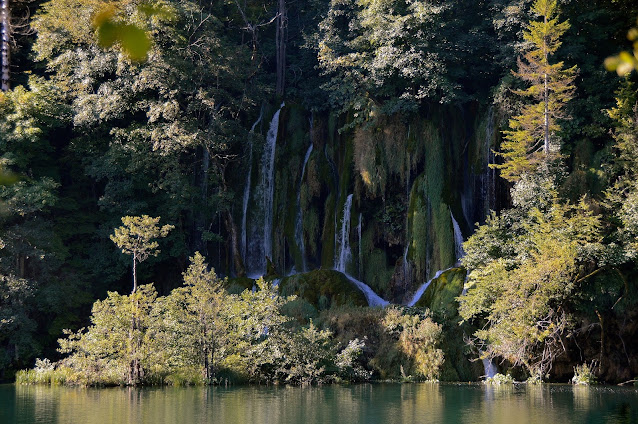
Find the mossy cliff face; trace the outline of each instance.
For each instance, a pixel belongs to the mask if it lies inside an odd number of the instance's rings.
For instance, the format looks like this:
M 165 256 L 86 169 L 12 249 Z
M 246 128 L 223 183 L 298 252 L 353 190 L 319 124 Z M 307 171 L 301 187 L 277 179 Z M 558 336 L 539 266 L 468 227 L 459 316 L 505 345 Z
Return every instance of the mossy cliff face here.
M 385 299 L 400 303 L 439 270 L 451 267 L 457 262 L 452 216 L 456 219 L 465 238 L 471 233 L 475 222 L 482 221 L 489 208 L 494 207 L 495 191 L 488 166 L 495 137 L 491 110 L 476 105 L 465 107 L 434 107 L 424 116 L 376 116 L 373 121 L 355 128 L 348 127 L 349 117 L 311 114 L 293 103 L 287 103 L 281 112 L 276 146 L 272 233 L 272 262 L 278 274 L 285 275 L 293 271 L 334 268 L 341 244 L 340 238 L 347 196 L 352 195 L 349 231 L 346 237 L 350 252 L 346 272 L 363 281 Z M 261 150 L 256 147 L 253 151 L 250 209 L 260 207 L 257 190 Z M 252 233 L 263 231 L 263 223 L 250 218 L 254 211 L 248 210 L 248 227 L 253 227 Z M 304 157 L 312 142 L 312 149 L 302 176 Z M 267 115 L 261 127 L 261 135 L 267 130 Z M 294 228 L 299 216 L 302 232 Z M 299 233 L 302 238 L 305 255 L 299 240 Z M 235 213 L 239 223 L 243 214 Z M 247 231 L 249 245 L 251 231 Z

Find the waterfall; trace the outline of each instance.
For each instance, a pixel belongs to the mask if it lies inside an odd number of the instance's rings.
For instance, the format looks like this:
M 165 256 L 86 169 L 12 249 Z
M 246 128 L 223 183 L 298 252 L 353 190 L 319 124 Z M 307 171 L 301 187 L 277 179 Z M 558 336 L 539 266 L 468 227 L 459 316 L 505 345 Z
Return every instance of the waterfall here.
M 485 357 L 482 361 L 484 368 L 484 376 L 487 378 L 492 378 L 496 375 L 497 371 L 496 367 L 490 359 L 486 358 Z
M 339 250 L 335 260 L 335 270 L 345 273 L 346 271 L 346 266 L 351 257 L 351 253 L 349 240 L 351 208 L 353 194 L 348 194 L 344 207 L 341 225 L 341 229 L 339 239 Z
M 272 232 L 273 210 L 274 188 L 274 169 L 276 144 L 279 125 L 279 119 L 280 113 L 285 104 L 283 102 L 280 107 L 273 116 L 267 134 L 262 157 L 261 164 L 260 179 L 256 191 L 261 200 L 261 211 L 263 214 L 262 226 L 258 229 L 257 225 L 252 229 L 251 234 L 250 245 L 247 249 L 247 254 L 246 267 L 250 274 L 248 275 L 253 277 L 265 275 L 267 266 L 267 257 L 272 259 Z
M 307 270 L 305 250 L 305 246 L 303 238 L 303 218 L 300 201 L 300 197 L 302 184 L 306 166 L 310 156 L 313 149 L 312 141 L 306 153 L 303 164 L 300 177 L 299 185 L 297 193 L 297 211 L 295 227 L 295 240 L 300 251 L 302 262 L 302 272 L 305 272 Z
M 455 257 L 458 262 L 465 254 L 463 247 L 463 236 L 461 232 L 460 227 L 454 216 L 450 210 L 451 221 L 452 220 L 454 236 Z
M 361 290 L 364 294 L 368 302 L 368 305 L 372 307 L 378 306 L 382 306 L 382 307 L 386 306 L 390 303 L 379 296 L 367 285 L 361 281 L 356 279 L 348 274 L 344 272 L 344 275 Z
M 359 214 L 359 219 L 357 228 L 358 238 L 358 277 L 361 278 L 362 274 L 362 213 Z
M 437 271 L 435 275 L 429 280 L 421 285 L 415 293 L 411 299 L 406 305 L 410 307 L 414 306 L 420 299 L 424 293 L 431 283 L 433 281 L 440 277 L 443 273 L 447 271 L 452 268 L 447 268 L 449 269 L 441 270 Z
M 242 260 L 246 263 L 247 239 L 247 232 L 246 228 L 247 220 L 247 213 L 250 194 L 250 189 L 252 169 L 253 151 L 252 139 L 249 144 L 249 155 L 248 159 L 249 163 L 249 167 L 247 175 L 243 199 L 243 213 L 242 217 L 241 240 L 241 252 Z M 262 105 L 258 119 L 255 121 L 250 130 L 250 134 L 252 135 L 257 125 L 261 122 L 263 115 L 263 107 Z
M 339 251 L 335 258 L 335 270 L 340 271 L 363 292 L 368 302 L 369 306 L 385 306 L 390 303 L 379 296 L 367 285 L 361 281 L 356 279 L 347 273 L 346 269 L 347 265 L 351 258 L 351 252 L 349 240 L 350 224 L 350 220 L 353 194 L 349 194 L 344 205 L 344 209 L 341 224 L 341 230 L 339 236 Z M 359 228 L 361 222 L 359 220 Z

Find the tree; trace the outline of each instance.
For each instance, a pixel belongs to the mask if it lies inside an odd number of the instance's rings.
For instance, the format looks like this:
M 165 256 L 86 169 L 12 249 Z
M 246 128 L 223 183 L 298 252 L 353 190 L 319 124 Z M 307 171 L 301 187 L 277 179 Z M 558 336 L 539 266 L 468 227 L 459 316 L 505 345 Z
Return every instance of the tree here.
M 132 271 L 133 285 L 132 293 L 135 293 L 137 286 L 137 280 L 136 267 L 137 263 L 145 261 L 150 255 L 157 256 L 160 252 L 158 248 L 159 244 L 155 239 L 166 236 L 174 226 L 170 225 L 158 226 L 160 217 L 153 218 L 146 215 L 140 216 L 126 216 L 121 218 L 123 225 L 117 228 L 110 238 L 122 251 L 122 253 L 131 255 L 133 260 L 133 267 Z
M 496 153 L 505 160 L 503 164 L 490 165 L 501 170 L 501 176 L 508 181 L 517 181 L 523 173 L 535 170 L 539 162 L 548 161 L 557 149 L 557 137 L 560 127 L 557 121 L 565 117 L 564 107 L 573 95 L 574 88 L 572 84 L 577 66 L 565 69 L 563 61 L 552 64 L 548 61 L 561 45 L 560 38 L 570 27 L 568 21 L 559 23 L 558 19 L 557 0 L 536 0 L 532 6 L 532 12 L 543 19 L 529 23 L 523 34 L 524 40 L 531 45 L 531 49 L 518 62 L 518 71 L 513 74 L 531 85 L 526 89 L 514 91 L 520 96 L 533 98 L 536 102 L 523 106 L 520 114 L 510 119 L 509 125 L 511 129 L 504 132 L 505 138 L 501 146 L 501 152 Z
M 224 290 L 220 280 L 213 270 L 209 270 L 204 257 L 197 251 L 194 256 L 190 258 L 191 264 L 183 275 L 184 279 L 184 286 L 173 290 L 166 299 L 163 314 L 164 327 L 163 336 L 167 341 L 166 345 L 157 348 L 164 349 L 168 347 L 171 362 L 182 367 L 192 367 L 202 371 L 204 382 L 213 383 L 222 362 L 232 351 L 229 346 L 233 344 L 229 341 L 237 335 L 230 332 L 226 311 L 233 300 Z
M 481 69 L 488 61 L 480 57 L 479 46 L 488 50 L 492 47 L 486 40 L 483 19 L 474 19 L 482 14 L 483 4 L 462 1 L 368 0 L 347 1 L 332 0 L 325 18 L 319 25 L 318 59 L 320 68 L 332 78 L 323 87 L 329 93 L 334 106 L 345 112 L 353 112 L 355 122 L 363 122 L 380 110 L 387 114 L 416 111 L 422 104 L 446 104 L 466 97 L 461 82 L 466 76 L 466 69 Z M 469 4 L 474 8 L 471 21 L 459 17 L 465 15 Z M 467 33 L 473 33 L 472 41 L 464 38 Z M 478 72 L 474 72 L 471 79 L 476 80 Z
M 517 185 L 518 191 L 524 191 L 513 196 L 518 202 L 514 208 L 502 212 L 500 216 L 492 215 L 464 245 L 466 254 L 462 262 L 468 269 L 467 293 L 459 298 L 459 313 L 464 320 L 471 320 L 481 327 L 474 335 L 480 350 L 489 358 L 501 357 L 516 365 L 521 365 L 533 376 L 546 378 L 555 360 L 564 350 L 564 340 L 572 332 L 573 304 L 583 282 L 600 270 L 598 253 L 602 250 L 602 230 L 599 216 L 595 216 L 584 201 L 574 205 L 562 202 L 552 187 L 524 188 L 537 185 L 524 175 Z
M 96 301 L 93 306 L 91 316 L 91 324 L 86 330 L 82 329 L 76 332 L 65 331 L 67 337 L 59 340 L 59 352 L 70 355 L 61 361 L 61 365 L 72 370 L 73 374 L 67 384 L 99 385 L 129 384 L 134 385 L 150 381 L 153 376 L 147 372 L 157 365 L 162 352 L 157 349 L 151 349 L 150 339 L 154 333 L 150 331 L 156 324 L 151 319 L 151 312 L 156 302 L 157 294 L 155 288 L 150 284 L 140 286 L 136 292 L 129 295 L 121 295 L 116 292 L 108 292 L 106 299 Z M 131 322 L 136 322 L 135 326 L 131 328 Z

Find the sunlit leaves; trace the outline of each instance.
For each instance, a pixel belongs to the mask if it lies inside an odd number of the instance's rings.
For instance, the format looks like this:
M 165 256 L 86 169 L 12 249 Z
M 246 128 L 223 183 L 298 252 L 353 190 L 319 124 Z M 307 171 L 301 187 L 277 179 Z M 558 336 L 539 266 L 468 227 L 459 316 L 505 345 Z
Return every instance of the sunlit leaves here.
M 629 51 L 622 51 L 616 56 L 612 56 L 607 58 L 604 63 L 608 71 L 616 71 L 619 76 L 624 76 L 632 72 L 633 70 L 638 69 L 638 27 L 632 27 L 627 34 L 627 39 L 633 43 L 633 52 Z
M 592 270 L 602 249 L 602 229 L 599 216 L 595 216 L 584 201 L 576 205 L 562 203 L 554 192 L 549 202 L 537 206 L 522 204 L 497 216 L 492 217 L 464 244 L 467 254 L 463 261 L 470 271 L 468 279 L 466 295 L 459 297 L 459 312 L 465 320 L 485 320 L 485 326 L 475 333 L 480 349 L 490 357 L 501 357 L 516 365 L 524 366 L 531 375 L 546 375 L 562 350 L 561 338 L 568 334 L 570 316 L 566 311 L 587 272 Z
M 139 262 L 144 261 L 150 255 L 156 256 L 159 254 L 157 238 L 165 237 L 174 226 L 170 225 L 158 226 L 160 217 L 153 218 L 146 215 L 140 216 L 126 216 L 121 218 L 123 226 L 116 228 L 110 238 L 125 254 L 134 255 Z
M 133 61 L 143 61 L 147 59 L 147 55 L 151 48 L 152 41 L 146 29 L 138 24 L 124 21 L 118 15 L 118 11 L 115 5 L 111 4 L 106 4 L 93 16 L 93 26 L 95 27 L 97 40 L 99 45 L 104 48 L 110 48 L 115 45 L 119 45 L 124 53 Z M 174 13 L 164 5 L 160 4 L 143 3 L 137 7 L 138 12 L 145 18 L 149 19 L 154 16 L 164 20 L 170 20 L 174 18 Z

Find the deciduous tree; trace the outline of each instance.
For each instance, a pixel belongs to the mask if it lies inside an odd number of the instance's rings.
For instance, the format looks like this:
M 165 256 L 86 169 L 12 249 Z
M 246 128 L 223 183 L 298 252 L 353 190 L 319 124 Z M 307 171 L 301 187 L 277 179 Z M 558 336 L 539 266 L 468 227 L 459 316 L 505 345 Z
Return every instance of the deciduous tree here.
M 157 256 L 160 252 L 158 245 L 157 238 L 165 237 L 174 226 L 170 225 L 158 226 L 160 217 L 153 218 L 147 215 L 140 216 L 126 216 L 121 218 L 123 225 L 115 229 L 115 232 L 110 237 L 113 242 L 126 254 L 131 255 L 133 260 L 132 276 L 133 280 L 133 286 L 132 293 L 135 293 L 137 286 L 137 276 L 136 269 L 137 263 L 145 261 L 150 255 Z

